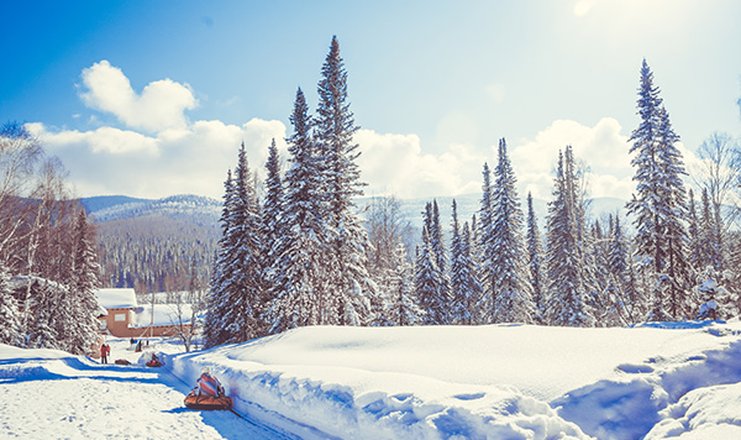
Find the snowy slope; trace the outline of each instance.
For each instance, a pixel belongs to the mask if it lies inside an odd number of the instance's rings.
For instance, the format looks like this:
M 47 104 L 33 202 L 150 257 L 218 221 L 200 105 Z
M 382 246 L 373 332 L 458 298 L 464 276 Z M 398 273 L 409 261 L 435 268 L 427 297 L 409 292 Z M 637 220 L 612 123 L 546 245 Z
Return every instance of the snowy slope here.
M 203 352 L 172 357 L 168 363 L 176 375 L 192 381 L 204 365 L 219 373 L 242 411 L 274 412 L 341 438 L 554 438 L 640 438 L 657 425 L 652 439 L 676 430 L 692 412 L 717 405 L 721 398 L 686 394 L 694 389 L 709 392 L 717 384 L 734 384 L 741 380 L 741 324 L 703 326 L 690 323 L 683 328 L 638 328 L 582 329 L 527 326 L 368 328 L 308 327 L 238 345 L 225 346 Z M 717 416 L 728 426 L 707 425 L 712 429 L 737 429 L 739 418 Z M 739 400 L 738 387 L 722 390 L 725 399 L 729 393 Z
M 98 223 L 103 222 L 156 215 L 163 215 L 174 218 L 194 218 L 200 221 L 207 221 L 215 225 L 220 214 L 221 208 L 221 202 L 211 198 L 193 195 L 176 195 L 156 200 L 140 199 L 131 199 L 131 201 L 120 199 L 124 203 L 96 204 L 92 205 L 99 209 L 89 211 L 93 218 Z M 88 199 L 82 199 L 83 204 Z
M 295 439 L 295 437 L 228 412 L 204 412 L 187 410 L 183 405 L 183 398 L 189 387 L 161 369 L 151 369 L 138 365 L 127 366 L 101 365 L 88 359 L 53 350 L 23 350 L 0 344 L 0 438 L 41 439 L 61 438 L 74 439 L 219 439 Z M 121 352 L 121 346 L 112 341 L 114 358 L 139 356 L 133 353 L 128 356 Z

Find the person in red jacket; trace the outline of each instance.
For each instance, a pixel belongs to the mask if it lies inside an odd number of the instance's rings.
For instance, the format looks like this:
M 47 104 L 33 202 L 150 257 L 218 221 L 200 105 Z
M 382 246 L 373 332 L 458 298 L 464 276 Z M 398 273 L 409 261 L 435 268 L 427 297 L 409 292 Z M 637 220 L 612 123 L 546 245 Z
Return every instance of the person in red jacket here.
M 111 349 L 110 345 L 106 343 L 105 345 L 106 349 L 106 362 L 107 364 L 107 359 L 110 357 Z
M 106 364 L 108 363 L 107 360 L 108 352 L 107 345 L 104 343 L 103 343 L 100 348 L 101 362 L 102 364 Z

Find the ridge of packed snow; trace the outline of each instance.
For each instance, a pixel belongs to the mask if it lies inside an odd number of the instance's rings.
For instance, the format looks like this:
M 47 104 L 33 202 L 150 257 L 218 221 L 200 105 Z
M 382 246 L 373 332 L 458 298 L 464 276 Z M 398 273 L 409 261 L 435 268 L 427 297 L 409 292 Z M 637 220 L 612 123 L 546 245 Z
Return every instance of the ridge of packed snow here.
M 169 356 L 166 362 L 176 376 L 192 382 L 205 366 L 217 374 L 235 399 L 236 409 L 249 414 L 277 414 L 339 438 L 548 438 L 553 437 L 623 439 L 642 437 L 662 419 L 664 410 L 692 390 L 741 380 L 741 327 L 738 323 L 724 324 L 675 323 L 634 328 L 570 328 L 515 325 L 375 328 L 307 327 L 244 343 L 222 346 L 202 352 Z

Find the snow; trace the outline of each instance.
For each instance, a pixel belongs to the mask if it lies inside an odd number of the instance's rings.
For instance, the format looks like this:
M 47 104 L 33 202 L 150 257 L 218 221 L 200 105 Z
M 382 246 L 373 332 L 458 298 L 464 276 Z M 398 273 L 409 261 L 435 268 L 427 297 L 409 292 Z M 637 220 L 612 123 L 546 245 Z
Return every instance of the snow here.
M 46 438 L 236 438 L 469 439 L 498 438 L 527 439 L 741 438 L 741 322 L 652 323 L 634 328 L 569 328 L 520 325 L 401 327 L 387 328 L 307 327 L 256 340 L 187 353 L 173 340 L 153 338 L 143 354 L 132 351 L 127 339 L 110 338 L 111 360 L 128 359 L 134 366 L 103 365 L 56 350 L 26 350 L 0 345 L 0 438 Z M 205 366 L 222 381 L 244 421 L 229 413 L 203 413 L 185 410 L 181 400 Z M 166 366 L 155 370 L 141 366 L 156 350 Z
M 176 304 L 154 304 L 154 316 L 152 316 L 152 305 L 148 304 L 137 308 L 135 311 L 134 317 L 129 327 L 136 328 L 149 327 L 150 325 L 159 326 L 164 326 L 176 324 L 181 321 L 184 323 L 190 323 L 192 308 L 190 304 L 180 304 L 180 314 Z
M 735 324 L 678 325 L 631 328 L 569 328 L 514 325 L 375 328 L 306 327 L 237 345 L 222 346 L 203 352 L 168 357 L 168 368 L 188 382 L 193 380 L 207 366 L 223 380 L 238 409 L 259 418 L 276 413 L 339 438 L 547 438 L 562 435 L 566 438 L 628 439 L 644 436 L 662 417 L 662 412 L 692 390 L 741 380 L 741 325 Z
M 184 394 L 189 390 L 189 385 L 181 383 L 163 369 L 152 369 L 137 365 L 128 366 L 102 365 L 83 357 L 77 357 L 57 350 L 24 350 L 0 344 L 0 438 L 42 439 L 51 438 L 87 439 L 91 438 L 162 439 L 166 440 L 235 438 L 268 439 L 294 438 L 272 428 L 241 419 L 229 412 L 203 412 L 187 410 L 183 405 Z M 113 356 L 148 357 L 150 353 L 128 353 L 124 348 L 129 342 L 111 339 Z M 172 345 L 161 345 L 167 351 L 174 349 Z
M 104 288 L 102 289 L 98 289 L 95 293 L 96 298 L 101 306 L 107 309 L 114 309 L 133 308 L 138 306 L 134 289 L 128 288 Z

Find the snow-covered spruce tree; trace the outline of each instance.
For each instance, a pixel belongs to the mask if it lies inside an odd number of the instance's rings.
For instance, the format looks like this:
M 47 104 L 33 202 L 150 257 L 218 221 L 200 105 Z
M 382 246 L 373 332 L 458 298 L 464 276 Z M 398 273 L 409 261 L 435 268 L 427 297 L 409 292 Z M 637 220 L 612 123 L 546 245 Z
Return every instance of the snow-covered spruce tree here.
M 533 208 L 532 194 L 528 191 L 527 202 L 527 234 L 526 238 L 527 256 L 527 261 L 529 272 L 529 281 L 532 287 L 532 291 L 534 310 L 533 321 L 540 324 L 545 323 L 545 296 L 546 290 L 543 259 L 544 258 L 541 238 L 536 215 Z
M 471 218 L 471 225 L 467 233 L 468 240 L 467 244 L 473 267 L 473 271 L 476 289 L 473 300 L 474 302 L 471 307 L 472 313 L 472 323 L 477 325 L 488 323 L 488 310 L 490 310 L 489 303 L 486 299 L 484 292 L 484 275 L 482 269 L 482 253 L 479 235 L 480 230 L 477 224 L 477 218 L 474 213 Z
M 697 277 L 697 283 L 695 287 L 695 293 L 699 305 L 695 317 L 702 320 L 716 320 L 726 318 L 733 314 L 728 311 L 733 308 L 732 299 L 729 293 L 724 286 L 725 281 L 722 273 L 716 269 L 712 265 L 708 265 Z
M 492 195 L 492 222 L 488 256 L 491 258 L 489 277 L 492 283 L 491 288 L 493 300 L 493 313 L 494 322 L 515 322 L 532 323 L 534 312 L 532 297 L 532 288 L 528 280 L 527 256 L 523 236 L 523 217 L 515 186 L 516 178 L 507 154 L 506 142 L 502 137 L 498 147 L 498 162 L 494 171 L 495 179 Z
M 360 325 L 371 321 L 369 299 L 376 294 L 376 287 L 367 270 L 367 253 L 369 246 L 367 235 L 361 220 L 354 211 L 353 197 L 362 195 L 359 169 L 355 161 L 359 155 L 357 144 L 353 143 L 353 136 L 357 129 L 347 96 L 347 75 L 337 38 L 333 36 L 328 54 L 322 67 L 321 78 L 317 86 L 319 98 L 315 123 L 316 140 L 319 153 L 323 159 L 322 168 L 323 186 L 327 208 L 330 244 L 326 258 L 328 281 L 321 295 L 327 294 L 322 301 L 321 322 L 328 324 Z
M 4 264 L 0 262 L 0 324 L 0 344 L 5 344 L 17 346 L 21 346 L 23 342 L 23 334 L 21 326 L 20 312 L 18 308 L 17 301 L 13 295 L 10 286 L 9 273 Z
M 69 294 L 68 289 L 64 286 L 55 282 L 35 277 L 30 277 L 29 281 L 30 301 L 30 306 L 28 315 L 27 344 L 28 348 L 48 348 L 63 349 L 60 343 L 59 336 L 55 330 L 54 315 L 57 305 L 62 297 Z
M 627 205 L 636 227 L 636 251 L 643 264 L 641 276 L 649 279 L 644 285 L 654 285 L 648 320 L 660 320 L 681 319 L 690 315 L 691 306 L 688 302 L 688 270 L 686 258 L 687 234 L 682 221 L 686 213 L 685 191 L 681 176 L 685 174 L 682 157 L 675 145 L 679 138 L 672 129 L 668 114 L 663 106 L 658 87 L 653 84 L 653 75 L 645 59 L 642 64 L 639 97 L 637 102 L 641 123 L 633 132 L 630 139 L 633 143 L 629 151 L 635 154 L 631 162 L 636 169 L 633 180 L 637 182 L 637 191 Z
M 278 244 L 280 240 L 285 234 L 283 219 L 284 194 L 280 168 L 280 161 L 275 141 L 273 138 L 268 150 L 268 157 L 265 165 L 266 169 L 265 188 L 266 193 L 262 206 L 262 244 L 263 248 L 261 252 L 264 286 L 264 296 L 260 303 L 266 305 L 271 302 L 271 291 L 268 287 L 276 281 L 277 276 L 274 272 L 279 251 Z
M 88 222 L 84 209 L 80 209 L 75 226 L 74 239 L 73 264 L 70 279 L 69 296 L 72 300 L 66 302 L 71 306 L 73 321 L 67 328 L 68 334 L 63 335 L 66 342 L 66 350 L 75 354 L 86 354 L 97 341 L 98 327 L 97 314 L 99 307 L 95 294 L 96 289 L 100 286 L 99 279 L 100 268 L 97 257 L 94 231 Z
M 443 282 L 441 274 L 437 267 L 436 258 L 431 242 L 430 235 L 427 229 L 427 226 L 423 226 L 422 235 L 422 242 L 418 251 L 415 267 L 415 293 L 420 307 L 425 315 L 422 320 L 422 324 L 433 325 L 447 324 L 449 302 L 445 298 L 441 298 L 441 292 L 443 288 Z
M 226 242 L 224 275 L 226 280 L 222 285 L 222 294 L 229 307 L 225 308 L 222 322 L 226 324 L 227 342 L 242 342 L 263 334 L 265 330 L 261 319 L 262 305 L 262 260 L 261 256 L 262 244 L 261 238 L 262 228 L 254 181 L 247 159 L 243 142 L 238 153 L 238 160 L 233 183 L 233 201 L 229 210 L 228 235 Z
M 552 325 L 585 327 L 594 325 L 594 318 L 587 304 L 584 277 L 584 252 L 578 240 L 578 222 L 576 182 L 571 147 L 566 147 L 566 160 L 560 151 L 553 191 L 553 198 L 549 203 L 546 230 L 546 263 L 548 279 L 548 290 L 546 306 L 546 316 L 548 323 Z
M 493 254 L 494 249 L 492 231 L 492 197 L 491 172 L 487 162 L 483 164 L 482 177 L 482 196 L 479 213 L 477 232 L 478 239 L 476 242 L 478 246 L 479 266 L 480 278 L 483 290 L 478 306 L 479 311 L 478 323 L 483 324 L 494 322 L 492 313 L 494 305 L 494 286 L 492 276 L 495 270 L 493 266 L 494 257 Z M 472 220 L 472 226 L 476 222 Z
M 452 202 L 452 215 L 451 226 L 452 230 L 451 247 L 451 259 L 450 284 L 451 300 L 449 310 L 449 323 L 454 324 L 471 324 L 471 317 L 467 306 L 468 300 L 471 296 L 470 282 L 471 268 L 470 260 L 464 255 L 465 249 L 458 219 L 457 208 L 457 204 L 454 198 Z
M 230 230 L 231 210 L 234 203 L 234 188 L 231 170 L 228 170 L 224 186 L 222 213 L 219 221 L 221 229 L 221 236 L 214 262 L 208 293 L 206 299 L 206 316 L 204 324 L 204 342 L 206 347 L 211 347 L 225 343 L 228 339 L 226 328 L 227 324 L 223 319 L 229 306 L 227 291 L 229 276 L 226 272 L 229 254 L 228 250 L 231 249 L 230 241 L 232 237 Z
M 596 320 L 595 324 L 599 326 L 622 326 L 627 323 L 621 278 L 612 273 L 610 265 L 610 248 L 615 220 L 610 215 L 608 233 L 604 233 L 598 219 L 592 224 L 591 233 L 591 239 L 587 242 L 588 250 L 586 267 L 589 271 L 590 280 L 587 284 L 590 288 L 591 300 L 590 305 Z
M 399 242 L 392 256 L 394 269 L 390 284 L 391 302 L 387 310 L 388 316 L 387 318 L 392 325 L 405 326 L 414 325 L 421 322 L 424 313 L 418 304 L 413 285 L 413 272 L 411 264 L 407 260 L 407 253 L 403 243 Z
M 443 318 L 440 324 L 448 324 L 453 322 L 454 317 L 454 313 L 451 306 L 453 300 L 451 295 L 450 282 L 450 278 L 447 269 L 447 258 L 441 221 L 437 202 L 434 198 L 431 207 L 431 217 L 429 218 L 430 230 L 429 228 L 431 246 L 435 257 L 437 269 L 442 283 L 440 288 L 439 297 L 440 303 L 448 303 L 446 309 L 450 315 Z
M 275 257 L 272 270 L 274 282 L 269 286 L 271 301 L 265 315 L 272 334 L 300 326 L 321 324 L 320 310 L 323 306 L 324 283 L 326 279 L 326 252 L 329 232 L 324 216 L 326 211 L 323 196 L 324 187 L 321 178 L 322 158 L 311 134 L 312 122 L 303 92 L 298 88 L 290 121 L 293 127 L 293 134 L 287 139 L 290 165 L 285 177 L 285 197 L 282 221 L 284 232 L 274 246 Z
M 467 280 L 466 284 L 468 287 L 468 295 L 463 302 L 465 313 L 462 323 L 471 325 L 478 324 L 480 313 L 477 309 L 483 290 L 479 277 L 478 266 L 473 256 L 474 252 L 472 245 L 475 241 L 471 236 L 471 230 L 468 225 L 468 222 L 464 222 L 461 234 L 462 246 L 462 254 L 464 273 L 463 279 Z

